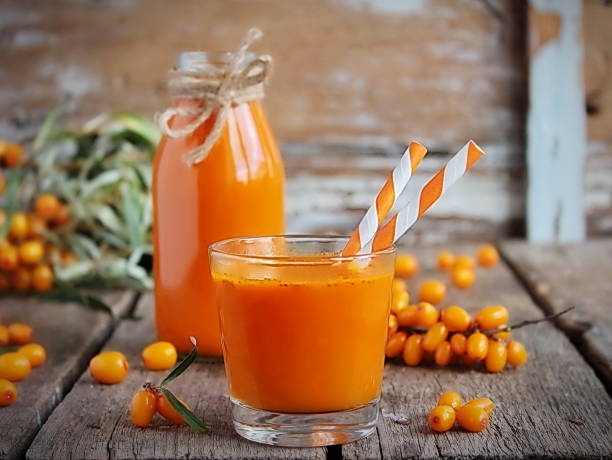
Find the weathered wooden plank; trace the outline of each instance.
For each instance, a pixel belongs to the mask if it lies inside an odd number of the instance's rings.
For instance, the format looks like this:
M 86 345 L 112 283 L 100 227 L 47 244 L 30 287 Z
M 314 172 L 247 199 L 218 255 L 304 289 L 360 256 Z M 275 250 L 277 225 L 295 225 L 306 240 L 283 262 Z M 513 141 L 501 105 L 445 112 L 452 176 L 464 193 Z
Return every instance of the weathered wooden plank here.
M 576 306 L 576 310 L 558 319 L 558 325 L 583 346 L 588 360 L 600 373 L 609 389 L 612 389 L 612 298 L 612 239 L 592 240 L 580 245 L 550 246 L 528 245 L 520 241 L 506 242 L 501 246 L 504 254 L 519 276 L 527 285 L 542 307 L 552 313 L 559 311 L 570 306 Z
M 536 242 L 579 242 L 585 239 L 585 225 L 583 197 L 583 168 L 586 149 L 586 114 L 584 108 L 584 88 L 582 80 L 582 63 L 583 49 L 581 33 L 582 15 L 582 2 L 571 0 L 530 0 L 529 19 L 530 54 L 529 79 L 529 105 L 527 130 L 528 188 L 528 203 L 527 227 L 529 240 Z
M 195 363 L 191 369 L 172 384 L 172 388 L 201 416 L 210 429 L 209 434 L 199 434 L 184 426 L 171 426 L 158 416 L 149 428 L 137 428 L 131 424 L 128 411 L 129 403 L 135 391 L 146 381 L 159 382 L 166 372 L 151 372 L 144 369 L 140 357 L 140 352 L 144 346 L 155 340 L 152 296 L 143 296 L 136 313 L 145 317 L 142 321 L 123 321 L 103 349 L 115 349 L 124 352 L 130 364 L 129 376 L 119 385 L 105 386 L 94 382 L 88 372 L 84 373 L 64 400 L 53 413 L 34 441 L 27 453 L 27 459 L 64 459 L 69 457 L 85 459 L 111 458 L 115 459 L 140 458 L 155 459 L 200 458 L 212 459 L 231 458 L 326 458 L 326 449 L 297 449 L 275 448 L 246 441 L 235 434 L 231 422 L 222 363 Z
M 18 398 L 14 404 L 0 409 L 0 458 L 5 459 L 21 458 L 32 440 L 49 415 L 59 403 L 86 366 L 89 359 L 108 337 L 115 321 L 106 313 L 90 310 L 80 305 L 49 302 L 41 302 L 35 299 L 5 298 L 0 303 L 0 312 L 7 322 L 26 322 L 34 328 L 34 341 L 43 345 L 47 352 L 47 361 L 36 369 L 23 381 L 17 382 Z M 134 295 L 131 291 L 103 293 L 103 297 L 112 308 L 116 316 L 124 315 L 130 306 Z
M 520 369 L 507 368 L 501 374 L 489 374 L 482 370 L 460 367 L 439 368 L 431 365 L 411 368 L 395 362 L 387 364 L 384 382 L 381 410 L 383 415 L 379 423 L 378 434 L 358 443 L 343 446 L 343 458 L 389 458 L 436 457 L 455 458 L 478 457 L 513 458 L 538 457 L 569 458 L 610 456 L 612 452 L 612 401 L 591 369 L 563 333 L 550 324 L 546 323 L 515 331 L 514 336 L 524 343 L 529 353 L 529 362 Z M 507 267 L 500 264 L 491 269 L 478 269 L 476 284 L 463 292 L 451 287 L 444 305 L 458 304 L 473 312 L 486 305 L 502 304 L 510 308 L 511 322 L 543 316 Z M 467 433 L 457 428 L 444 434 L 433 433 L 427 426 L 427 416 L 442 391 L 456 390 L 466 398 L 489 396 L 497 405 L 488 429 L 479 434 Z M 415 247 L 410 250 L 419 255 L 424 271 L 408 284 L 415 299 L 419 282 L 429 277 L 447 281 L 447 275 L 433 269 L 436 250 Z M 464 246 L 463 251 L 473 254 L 474 246 Z M 395 423 L 394 417 L 405 419 L 408 424 Z M 569 419 L 583 419 L 583 424 L 572 423 Z

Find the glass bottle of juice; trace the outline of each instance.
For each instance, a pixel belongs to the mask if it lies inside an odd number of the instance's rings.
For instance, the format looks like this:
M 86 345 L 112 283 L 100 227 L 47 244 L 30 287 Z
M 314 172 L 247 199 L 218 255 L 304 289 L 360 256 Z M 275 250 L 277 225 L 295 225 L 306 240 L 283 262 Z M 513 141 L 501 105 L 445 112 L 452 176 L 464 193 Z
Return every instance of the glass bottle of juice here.
M 281 156 L 260 102 L 268 60 L 241 49 L 242 53 L 222 53 L 184 52 L 179 55 L 177 65 L 168 78 L 173 104 L 158 118 L 164 134 L 156 152 L 153 173 L 154 264 L 156 325 L 159 339 L 173 343 L 181 353 L 191 350 L 190 336 L 197 338 L 200 354 L 222 356 L 220 333 L 207 252 L 211 243 L 231 237 L 281 234 L 284 230 L 284 172 Z

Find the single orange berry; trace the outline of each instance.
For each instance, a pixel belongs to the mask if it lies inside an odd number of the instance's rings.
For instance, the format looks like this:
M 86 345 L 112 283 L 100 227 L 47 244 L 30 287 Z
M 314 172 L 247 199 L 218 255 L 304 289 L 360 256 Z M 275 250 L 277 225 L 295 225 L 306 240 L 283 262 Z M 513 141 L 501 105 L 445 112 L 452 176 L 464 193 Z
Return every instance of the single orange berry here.
M 446 405 L 442 405 L 434 408 L 430 413 L 428 417 L 428 422 L 430 426 L 434 431 L 439 432 L 445 432 L 451 429 L 455 422 L 456 416 L 455 410 L 451 407 Z
M 505 367 L 507 359 L 507 352 L 505 344 L 496 340 L 489 340 L 488 349 L 487 354 L 485 360 L 485 367 L 487 371 L 496 373 L 501 371 Z
M 13 213 L 9 230 L 9 237 L 14 240 L 20 240 L 26 237 L 29 231 L 28 224 L 28 220 L 26 216 L 22 211 Z
M 439 366 L 444 366 L 449 365 L 451 361 L 453 356 L 450 344 L 449 342 L 445 340 L 439 344 L 435 351 L 434 359 L 435 363 Z
M 0 355 L 0 378 L 9 380 L 13 382 L 21 380 L 29 375 L 31 371 L 31 364 L 26 356 L 18 352 L 10 352 Z
M 158 400 L 158 412 L 165 418 L 169 421 L 176 424 L 181 424 L 181 425 L 186 423 L 183 418 L 174 408 L 170 403 L 166 397 L 163 393 Z M 177 399 L 187 407 L 188 407 L 181 399 L 177 397 Z
M 397 256 L 395 264 L 395 272 L 396 276 L 401 277 L 408 277 L 412 276 L 418 272 L 419 268 L 419 264 L 418 259 L 414 256 L 410 254 L 404 254 Z
M 469 314 L 462 308 L 456 305 L 452 305 L 444 309 L 441 313 L 441 321 L 446 325 L 447 329 L 451 332 L 457 331 L 461 332 L 466 331 L 469 327 L 471 322 L 471 318 Z
M 5 292 L 9 290 L 10 288 L 10 280 L 6 273 L 4 273 L 0 272 L 0 292 Z
M 24 292 L 28 291 L 31 287 L 32 283 L 32 277 L 30 272 L 27 268 L 23 267 L 17 267 L 17 269 L 11 273 L 11 284 L 14 289 L 20 292 Z
M 430 327 L 438 321 L 439 316 L 439 312 L 434 306 L 429 303 L 425 302 L 420 302 L 417 306 L 415 315 L 414 326 L 426 328 Z
M 478 432 L 483 430 L 488 426 L 489 416 L 485 409 L 476 405 L 465 404 L 458 409 L 456 414 L 459 425 L 464 429 L 471 432 Z
M 424 355 L 424 351 L 422 347 L 422 334 L 412 334 L 406 341 L 403 352 L 403 358 L 405 363 L 410 366 L 418 366 L 423 359 Z
M 388 322 L 388 337 L 389 337 L 395 333 L 398 329 L 398 322 L 397 318 L 394 314 L 390 314 Z
M 18 249 L 21 262 L 27 265 L 33 265 L 39 262 L 43 258 L 44 254 L 44 247 L 41 241 L 37 240 L 29 240 L 21 244 Z
M 133 424 L 140 427 L 145 427 L 149 425 L 158 408 L 158 397 L 152 390 L 144 389 L 136 392 L 131 401 L 130 408 L 130 417 Z
M 11 404 L 16 400 L 18 395 L 17 390 L 14 384 L 8 380 L 0 377 L 0 406 L 7 406 Z
M 461 268 L 474 269 L 475 267 L 475 262 L 474 260 L 471 256 L 463 254 L 455 258 L 454 266 L 453 267 L 454 269 Z
M 7 327 L 1 324 L 0 325 L 0 347 L 8 345 L 8 344 L 10 340 L 9 332 Z
M 423 336 L 422 344 L 423 350 L 431 352 L 435 351 L 439 344 L 446 340 L 448 335 L 448 331 L 445 325 L 441 322 L 437 322 L 431 326 Z
M 464 334 L 452 334 L 450 341 L 451 349 L 454 354 L 458 356 L 463 356 L 466 351 L 466 342 L 467 340 Z
M 437 258 L 437 265 L 439 269 L 444 270 L 449 270 L 453 268 L 455 258 L 452 252 L 447 251 L 443 251 L 438 253 Z
M 421 301 L 428 302 L 434 304 L 438 303 L 444 300 L 446 293 L 446 286 L 442 282 L 435 280 L 428 280 L 421 284 L 419 291 L 419 297 Z
M 13 323 L 8 326 L 8 331 L 11 342 L 17 344 L 26 344 L 32 340 L 33 333 L 33 329 L 29 325 L 22 323 Z
M 418 307 L 415 305 L 410 305 L 403 309 L 397 314 L 397 318 L 399 326 L 406 327 L 414 326 L 416 322 L 417 317 L 417 313 Z
M 515 341 L 511 341 L 507 346 L 507 362 L 516 367 L 521 366 L 526 363 L 528 356 L 526 351 L 523 345 L 519 342 Z
M 52 220 L 51 218 L 52 223 L 57 226 L 61 226 L 67 224 L 70 220 L 71 215 L 69 207 L 65 204 L 61 204 L 56 214 Z
M 489 306 L 480 310 L 476 316 L 475 320 L 481 330 L 495 329 L 508 322 L 509 316 L 508 310 L 503 306 Z
M 30 363 L 32 368 L 37 367 L 44 363 L 46 359 L 46 352 L 44 348 L 40 345 L 35 343 L 31 343 L 23 346 L 18 349 L 18 352 L 24 355 L 28 359 Z
M 497 250 L 494 246 L 488 244 L 482 246 L 478 249 L 477 256 L 478 262 L 481 266 L 485 267 L 489 267 L 493 266 L 498 262 L 499 258 L 499 254 Z
M 109 384 L 115 384 L 120 382 L 127 376 L 129 367 L 126 358 L 122 353 L 115 351 L 106 351 L 95 356 L 90 360 L 89 369 L 91 376 L 100 383 Z
M 50 220 L 56 217 L 57 214 L 61 205 L 60 201 L 54 195 L 50 194 L 44 194 L 39 196 L 36 200 L 35 205 L 35 210 L 38 216 L 46 220 Z
M 473 270 L 465 268 L 454 268 L 451 274 L 451 279 L 454 285 L 460 289 L 464 289 L 469 287 L 473 285 L 475 281 L 475 274 Z
M 460 395 L 456 392 L 451 391 L 447 391 L 440 395 L 437 404 L 439 407 L 444 405 L 452 407 L 454 409 L 460 407 L 462 404 L 462 399 Z
M 392 313 L 397 314 L 404 309 L 409 306 L 409 295 L 407 291 L 393 291 L 391 299 L 391 304 L 390 308 Z
M 32 274 L 32 284 L 35 290 L 39 292 L 44 292 L 48 291 L 52 288 L 54 280 L 53 272 L 49 265 L 45 264 L 39 264 L 33 269 Z
M 11 144 L 7 145 L 2 156 L 5 164 L 8 168 L 11 168 L 25 164 L 25 155 L 22 146 L 18 144 Z
M 41 217 L 34 213 L 30 213 L 27 217 L 28 221 L 28 232 L 27 237 L 34 238 L 38 238 L 42 237 L 46 228 L 46 223 Z
M 398 278 L 394 278 L 392 282 L 392 292 L 401 291 L 406 291 L 407 287 L 406 282 L 402 279 Z
M 18 250 L 11 244 L 7 243 L 7 244 L 0 246 L 0 269 L 7 271 L 12 271 L 16 269 L 18 265 L 19 257 Z
M 61 261 L 63 265 L 70 265 L 76 262 L 76 257 L 74 253 L 70 251 L 66 250 L 62 251 L 61 252 Z
M 479 332 L 475 332 L 468 337 L 466 344 L 466 352 L 469 357 L 475 360 L 481 360 L 485 358 L 487 354 L 488 350 L 488 340 L 487 336 Z
M 159 370 L 164 370 L 172 368 L 177 363 L 177 351 L 173 344 L 165 341 L 160 341 L 149 345 L 143 349 L 141 356 L 147 369 L 156 371 Z
M 466 405 L 471 405 L 475 406 L 480 407 L 485 410 L 488 416 L 494 408 L 494 404 L 492 400 L 488 398 L 477 398 L 466 403 Z
M 388 338 L 386 346 L 385 355 L 388 358 L 393 358 L 401 354 L 405 344 L 407 337 L 407 333 L 400 331 L 395 333 Z

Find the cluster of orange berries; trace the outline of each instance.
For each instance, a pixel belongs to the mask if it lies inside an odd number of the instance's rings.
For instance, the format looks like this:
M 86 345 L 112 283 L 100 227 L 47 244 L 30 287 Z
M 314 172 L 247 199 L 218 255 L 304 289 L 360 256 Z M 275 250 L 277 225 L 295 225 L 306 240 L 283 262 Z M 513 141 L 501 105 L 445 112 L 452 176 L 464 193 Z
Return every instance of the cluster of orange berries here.
M 67 265 L 75 261 L 74 253 L 67 251 L 60 251 L 56 245 L 45 239 L 45 232 L 49 229 L 56 229 L 67 224 L 70 218 L 69 208 L 53 195 L 43 194 L 36 199 L 33 212 L 27 214 L 19 211 L 12 213 L 8 234 L 8 239 L 0 240 L 0 292 L 12 289 L 21 292 L 26 292 L 32 289 L 38 292 L 46 292 L 52 288 L 54 281 L 54 274 L 52 268 L 52 262 L 57 262 Z M 7 217 L 4 211 L 0 209 L 0 228 L 5 224 Z
M 438 399 L 437 406 L 429 413 L 428 420 L 430 427 L 437 432 L 445 432 L 451 429 L 457 421 L 461 428 L 471 432 L 479 432 L 483 430 L 488 426 L 490 414 L 494 407 L 493 401 L 488 398 L 481 398 L 475 399 L 463 404 L 461 396 L 458 393 L 450 391 L 442 394 Z
M 28 376 L 33 368 L 41 365 L 46 359 L 46 351 L 41 345 L 34 343 L 30 343 L 33 335 L 33 330 L 29 325 L 22 323 L 12 323 L 8 325 L 4 325 L 0 319 L 0 347 L 5 347 L 8 345 L 22 345 L 15 351 L 10 351 L 0 354 L 0 406 L 7 406 L 13 403 L 17 398 L 18 393 L 16 387 L 13 382 L 21 381 Z

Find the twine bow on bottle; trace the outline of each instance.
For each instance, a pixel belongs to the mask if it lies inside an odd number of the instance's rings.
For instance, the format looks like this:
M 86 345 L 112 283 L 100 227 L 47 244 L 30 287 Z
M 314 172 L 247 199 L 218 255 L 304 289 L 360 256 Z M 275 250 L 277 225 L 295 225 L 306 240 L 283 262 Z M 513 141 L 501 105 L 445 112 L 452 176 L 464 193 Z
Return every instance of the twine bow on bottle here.
M 264 85 L 271 66 L 271 57 L 267 55 L 258 56 L 249 61 L 247 51 L 251 44 L 262 36 L 262 32 L 256 28 L 252 28 L 247 33 L 241 45 L 226 65 L 219 67 L 212 65 L 194 69 L 185 70 L 175 69 L 170 72 L 169 85 L 171 97 L 202 101 L 202 104 L 194 107 L 170 107 L 156 115 L 156 120 L 162 133 L 173 138 L 183 138 L 195 132 L 214 112 L 218 111 L 212 128 L 203 143 L 187 153 L 184 159 L 187 165 L 191 166 L 204 160 L 220 136 L 230 108 L 234 105 L 264 98 Z M 185 116 L 196 117 L 182 128 L 170 128 L 170 122 L 176 116 Z

